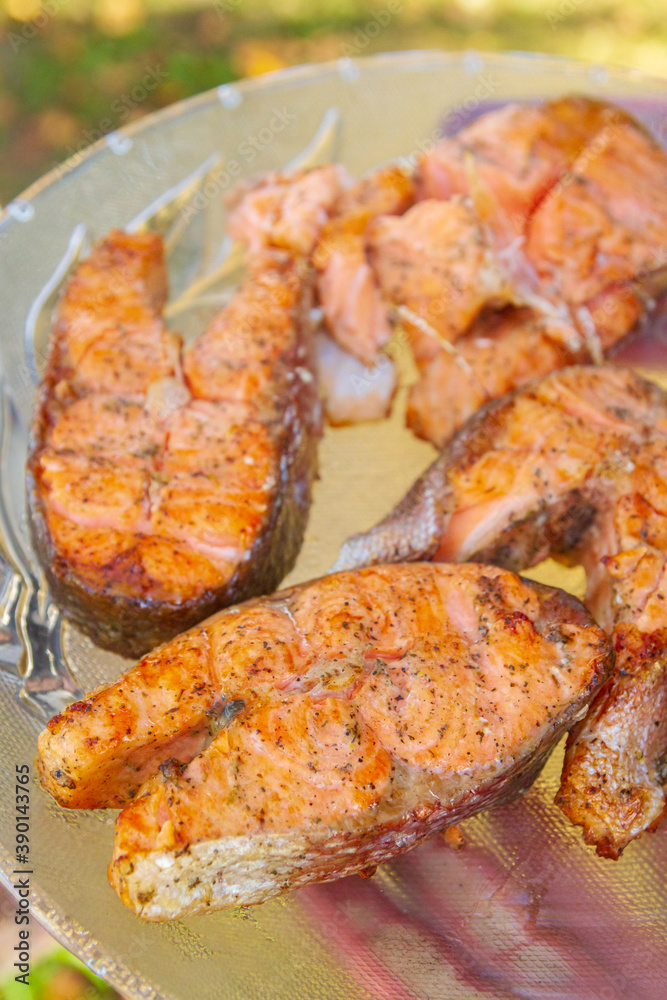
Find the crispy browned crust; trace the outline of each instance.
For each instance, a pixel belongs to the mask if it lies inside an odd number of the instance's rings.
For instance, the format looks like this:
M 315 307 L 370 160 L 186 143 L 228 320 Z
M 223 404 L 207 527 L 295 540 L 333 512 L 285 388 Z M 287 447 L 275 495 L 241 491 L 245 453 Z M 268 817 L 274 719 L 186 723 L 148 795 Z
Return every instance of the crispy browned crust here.
M 560 788 L 555 801 L 573 823 L 582 827 L 586 843 L 596 846 L 598 855 L 616 860 L 631 841 L 646 832 L 654 832 L 666 810 L 664 760 L 667 732 L 667 628 L 646 635 L 629 625 L 617 627 L 614 638 L 618 663 L 617 669 L 596 696 L 585 718 L 569 733 Z
M 632 840 L 656 826 L 665 810 L 665 749 L 667 742 L 667 630 L 642 633 L 634 626 L 618 623 L 614 632 L 619 668 L 594 700 L 587 717 L 570 732 L 561 788 L 556 801 L 573 823 L 583 827 L 586 842 L 596 845 L 599 855 L 616 859 Z M 544 379 L 484 406 L 463 427 L 385 521 L 366 533 L 353 537 L 343 547 L 337 568 L 395 559 L 394 552 L 400 550 L 400 559 L 439 556 L 438 547 L 454 511 L 450 483 L 492 449 L 518 396 L 531 396 Z M 519 572 L 553 554 L 579 562 L 594 533 L 598 514 L 604 516 L 609 500 L 603 484 L 580 484 L 551 502 L 537 502 L 529 514 L 498 529 L 495 539 L 470 557 L 474 561 L 491 562 Z M 638 436 L 650 437 L 653 426 L 661 423 L 667 410 L 664 392 L 656 385 L 627 372 L 626 401 L 616 415 L 636 425 Z M 572 368 L 573 376 L 600 371 L 603 378 L 604 370 Z
M 160 734 L 158 716 L 154 716 L 151 742 L 154 752 L 150 767 L 133 763 L 124 777 L 123 795 L 106 793 L 103 769 L 96 771 L 94 783 L 81 780 L 79 752 L 86 757 L 86 736 L 81 729 L 81 741 L 67 742 L 65 754 L 59 738 L 63 733 L 80 731 L 82 719 L 91 720 L 97 712 L 104 711 L 104 701 L 95 694 L 72 704 L 50 720 L 39 741 L 38 769 L 43 787 L 63 806 L 79 808 L 118 807 L 130 802 L 146 779 L 155 774 L 165 757 L 176 756 L 180 760 L 189 760 L 194 753 L 178 749 L 180 736 L 189 745 L 199 726 L 203 737 L 208 730 L 205 722 L 202 726 L 197 711 L 204 718 L 220 698 L 208 683 L 192 676 L 192 666 L 184 667 L 182 657 L 175 645 L 171 643 L 152 652 L 148 658 L 154 672 L 151 676 L 147 661 L 143 660 L 144 678 L 142 685 L 148 692 L 158 676 L 163 692 L 168 685 L 176 691 L 192 679 L 193 689 L 180 692 L 177 704 L 179 717 L 169 715 L 169 725 Z M 595 625 L 593 619 L 580 602 L 563 591 L 524 579 L 523 585 L 537 593 L 541 610 L 535 621 L 536 629 L 551 641 L 559 640 L 563 624 L 572 624 L 585 629 Z M 598 633 L 597 652 L 591 647 L 592 655 L 597 658 L 590 686 L 579 694 L 578 705 L 589 699 L 608 674 L 612 666 L 613 650 L 602 633 Z M 298 594 L 301 587 L 294 587 L 263 598 L 255 598 L 239 608 L 261 607 L 264 601 L 286 607 Z M 480 588 L 492 605 L 502 600 L 502 584 L 481 573 Z M 126 712 L 122 719 L 113 709 L 123 741 L 134 724 L 127 697 L 117 695 Z M 189 704 L 194 714 L 180 730 L 178 721 Z M 522 783 L 516 794 L 528 787 Z M 172 680 L 175 670 L 179 680 Z M 129 753 L 126 742 L 123 753 Z
M 560 721 L 530 755 L 514 763 L 503 774 L 454 793 L 448 802 L 433 800 L 433 794 L 419 804 L 403 811 L 399 818 L 356 831 L 332 829 L 295 829 L 292 833 L 212 840 L 200 854 L 196 849 L 162 850 L 176 862 L 166 878 L 150 854 L 134 859 L 117 849 L 106 871 L 110 883 L 124 904 L 143 920 L 158 923 L 207 913 L 233 906 L 257 905 L 310 884 L 328 883 L 352 875 L 360 875 L 417 848 L 430 837 L 491 808 L 511 802 L 527 792 L 538 777 L 550 755 L 571 722 L 571 717 Z M 116 821 L 116 839 L 120 840 L 123 812 Z M 174 882 L 158 895 L 155 888 L 170 879 Z M 208 900 L 202 901 L 201 888 L 210 892 Z M 197 884 L 197 895 L 187 888 Z
M 33 546 L 54 599 L 63 614 L 99 646 L 126 657 L 135 659 L 222 608 L 274 590 L 293 566 L 301 546 L 310 507 L 312 484 L 317 474 L 317 443 L 322 432 L 314 350 L 308 317 L 311 300 L 311 282 L 306 279 L 298 322 L 300 335 L 293 356 L 284 363 L 310 372 L 311 380 L 297 378 L 285 383 L 281 422 L 276 422 L 275 432 L 281 456 L 280 477 L 274 489 L 267 520 L 250 553 L 223 587 L 203 592 L 199 597 L 179 603 L 142 597 L 130 597 L 92 587 L 57 551 L 47 525 L 46 512 L 36 470 L 50 424 L 50 414 L 56 404 L 54 390 L 62 375 L 59 338 L 55 335 L 50 342 L 46 368 L 39 390 L 26 467 L 28 517 Z
M 612 644 L 579 601 L 563 591 L 530 581 L 523 582 L 539 596 L 540 612 L 534 626 L 553 641 L 559 641 L 567 624 L 591 628 L 589 676 L 569 704 L 550 717 L 539 737 L 529 747 L 509 748 L 504 761 L 491 773 L 478 774 L 475 778 L 462 774 L 439 774 L 414 771 L 402 790 L 394 789 L 386 802 L 380 802 L 373 814 L 323 827 L 296 823 L 286 832 L 246 834 L 201 842 L 165 844 L 147 850 L 143 827 L 133 814 L 131 806 L 117 818 L 115 856 L 109 867 L 109 879 L 124 903 L 145 920 L 160 921 L 209 911 L 232 905 L 253 905 L 310 883 L 327 882 L 374 867 L 418 846 L 432 834 L 491 807 L 511 801 L 528 790 L 561 737 L 582 714 L 612 670 L 614 661 Z M 165 786 L 165 793 L 178 802 L 182 768 L 169 767 L 158 781 Z M 498 600 L 503 585 L 491 578 L 481 582 L 491 601 Z M 155 791 L 155 784 L 147 783 L 137 796 L 138 809 Z M 155 863 L 156 856 L 174 858 L 170 866 Z M 186 886 L 197 885 L 196 892 Z
M 309 513 L 312 486 L 317 470 L 317 435 L 312 427 L 308 430 L 303 418 L 313 409 L 300 401 L 294 412 L 294 419 L 284 435 L 284 461 L 281 465 L 281 478 L 276 488 L 269 518 L 248 559 L 242 563 L 225 586 L 190 601 L 179 603 L 113 595 L 91 589 L 56 552 L 47 528 L 42 497 L 35 484 L 34 467 L 40 449 L 31 449 L 27 472 L 28 505 L 32 541 L 55 602 L 66 617 L 80 628 L 96 645 L 132 659 L 140 656 L 222 608 L 274 590 L 293 566 L 299 553 Z

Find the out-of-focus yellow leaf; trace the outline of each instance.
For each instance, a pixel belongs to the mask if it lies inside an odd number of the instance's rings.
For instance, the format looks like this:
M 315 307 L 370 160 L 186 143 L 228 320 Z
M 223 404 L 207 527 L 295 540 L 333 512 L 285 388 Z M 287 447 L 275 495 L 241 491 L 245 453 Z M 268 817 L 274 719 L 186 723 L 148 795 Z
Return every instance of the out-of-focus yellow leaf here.
M 661 76 L 665 76 L 667 46 L 664 34 L 661 38 L 647 38 L 640 41 L 633 48 L 633 63 L 641 67 L 643 71 Z
M 5 9 L 7 14 L 11 17 L 17 20 L 26 21 L 33 20 L 41 12 L 41 0 L 5 0 Z
M 145 19 L 146 13 L 143 0 L 97 0 L 95 11 L 95 19 L 97 24 L 107 35 L 124 35 L 141 25 Z
M 41 138 L 50 146 L 56 147 L 64 146 L 73 141 L 79 132 L 79 126 L 76 118 L 67 112 L 58 108 L 52 107 L 42 112 L 38 120 L 38 127 Z
M 495 0 L 458 0 L 459 7 L 467 13 L 477 14 L 494 12 L 499 5 Z
M 236 56 L 242 75 L 247 76 L 255 76 L 283 68 L 286 64 L 278 54 L 269 48 L 254 42 L 249 42 L 237 47 Z

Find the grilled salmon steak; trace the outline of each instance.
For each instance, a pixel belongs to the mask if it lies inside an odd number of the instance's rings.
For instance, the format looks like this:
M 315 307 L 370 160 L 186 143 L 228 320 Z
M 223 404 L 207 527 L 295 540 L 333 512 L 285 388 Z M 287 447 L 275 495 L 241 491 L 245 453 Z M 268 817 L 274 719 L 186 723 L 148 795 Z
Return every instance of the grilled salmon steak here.
M 59 303 L 34 425 L 28 467 L 28 495 L 33 541 L 57 604 L 97 644 L 127 656 L 137 656 L 231 602 L 274 589 L 296 559 L 307 517 L 311 481 L 315 472 L 319 418 L 312 340 L 306 316 L 310 301 L 308 271 L 284 251 L 265 250 L 251 258 L 243 284 L 201 337 L 183 353 L 181 339 L 167 330 L 160 317 L 167 286 L 162 244 L 158 235 L 113 232 L 97 246 L 69 280 Z
M 618 667 L 569 739 L 559 804 L 601 854 L 615 859 L 633 838 L 656 826 L 665 810 L 664 758 L 667 741 L 667 394 L 624 368 L 573 367 L 548 376 L 483 407 L 449 443 L 440 456 L 383 523 L 345 543 L 336 568 L 410 559 L 489 561 L 518 571 L 554 554 L 585 566 L 588 584 L 586 602 L 598 621 L 612 633 L 618 656 Z
M 418 205 L 397 219 L 380 219 L 369 229 L 370 256 L 385 298 L 398 306 L 422 372 L 410 395 L 408 425 L 440 448 L 480 403 L 567 364 L 601 360 L 653 310 L 653 298 L 667 286 L 664 234 L 667 224 L 667 154 L 639 123 L 619 107 L 576 95 L 536 106 L 511 104 L 487 113 L 419 158 L 416 171 Z M 510 304 L 521 308 L 505 308 L 499 323 L 490 311 Z
M 310 254 L 318 276 L 316 289 L 324 326 L 341 348 L 372 370 L 384 356 L 393 323 L 400 322 L 409 337 L 420 377 L 410 392 L 407 419 L 412 431 L 440 447 L 479 405 L 538 376 L 568 365 L 601 361 L 652 313 L 656 297 L 667 288 L 667 259 L 663 237 L 667 224 L 667 154 L 641 124 L 620 107 L 576 94 L 539 105 L 511 103 L 482 115 L 456 135 L 440 141 L 418 158 L 413 176 L 397 165 L 382 166 L 355 183 L 342 168 L 331 165 L 264 176 L 242 184 L 231 197 L 230 233 L 253 248 L 275 246 Z M 335 424 L 382 415 L 391 397 L 365 391 L 363 373 L 357 380 L 359 406 L 344 390 L 344 379 L 352 380 L 350 361 L 327 350 L 328 363 L 338 370 L 327 380 L 328 410 Z
M 629 116 L 612 105 L 575 94 L 539 105 L 510 103 L 480 116 L 453 136 L 442 140 L 418 158 L 416 171 L 419 198 L 450 199 L 454 194 L 470 194 L 470 164 L 472 160 L 481 180 L 491 191 L 517 236 L 523 232 L 526 220 L 536 209 L 543 198 L 566 173 L 595 136 L 610 123 Z
M 370 867 L 412 847 L 435 831 L 527 789 L 561 734 L 580 717 L 612 665 L 611 645 L 578 601 L 561 592 L 522 580 L 504 569 L 475 565 L 451 566 L 426 563 L 344 572 L 224 611 L 148 656 L 114 683 L 55 717 L 40 738 L 39 768 L 43 784 L 62 804 L 89 807 L 129 803 L 118 816 L 110 879 L 125 903 L 146 919 L 162 920 L 234 904 L 256 903 L 308 882 L 329 880 Z

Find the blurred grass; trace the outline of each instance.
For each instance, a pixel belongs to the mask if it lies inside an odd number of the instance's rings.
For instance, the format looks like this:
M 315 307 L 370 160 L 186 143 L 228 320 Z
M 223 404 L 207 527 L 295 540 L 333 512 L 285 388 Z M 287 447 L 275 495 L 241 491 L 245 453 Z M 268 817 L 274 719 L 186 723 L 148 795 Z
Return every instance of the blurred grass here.
M 102 980 L 89 971 L 84 964 L 60 946 L 55 946 L 53 952 L 33 965 L 30 971 L 28 985 L 16 982 L 13 977 L 8 977 L 4 983 L 0 985 L 0 1000 L 121 1000 L 118 994 Z
M 254 75 L 295 63 L 401 48 L 522 49 L 558 53 L 610 64 L 636 65 L 645 71 L 667 75 L 667 22 L 663 0 L 548 0 L 359 0 L 218 0 L 213 3 L 187 0 L 0 0 L 0 203 L 10 199 L 42 173 L 98 136 L 171 102 L 241 76 Z

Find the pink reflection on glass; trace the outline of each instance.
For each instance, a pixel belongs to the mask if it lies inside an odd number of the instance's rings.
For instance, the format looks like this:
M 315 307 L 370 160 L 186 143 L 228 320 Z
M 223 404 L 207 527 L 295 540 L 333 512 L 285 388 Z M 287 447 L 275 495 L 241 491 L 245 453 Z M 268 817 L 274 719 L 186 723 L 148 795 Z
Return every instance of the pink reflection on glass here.
M 466 824 L 467 847 L 456 853 L 438 836 L 382 868 L 372 880 L 350 878 L 325 885 L 307 887 L 298 894 L 303 916 L 359 986 L 377 1000 L 473 1000 L 477 998 L 536 1000 L 662 1000 L 667 993 L 667 893 L 664 879 L 654 877 L 667 864 L 667 829 L 644 838 L 618 863 L 596 858 L 551 804 L 553 794 L 542 777 L 526 797 Z

